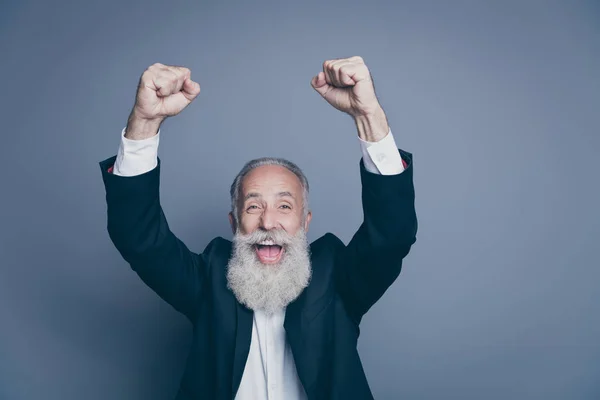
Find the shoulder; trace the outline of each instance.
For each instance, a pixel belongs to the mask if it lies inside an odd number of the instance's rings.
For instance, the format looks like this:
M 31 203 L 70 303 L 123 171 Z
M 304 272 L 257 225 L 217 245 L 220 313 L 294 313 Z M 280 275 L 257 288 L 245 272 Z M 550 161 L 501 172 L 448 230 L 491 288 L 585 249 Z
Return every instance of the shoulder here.
M 232 242 L 226 239 L 221 236 L 217 236 L 210 241 L 206 246 L 201 255 L 207 263 L 214 263 L 215 260 L 219 259 L 223 259 L 228 260 L 231 253 L 232 247 Z
M 341 239 L 339 239 L 334 233 L 328 232 L 323 235 L 314 241 L 310 245 L 312 249 L 320 249 L 326 247 L 332 247 L 345 246 Z
M 310 252 L 313 260 L 319 259 L 323 259 L 324 256 L 326 260 L 327 259 L 335 254 L 338 249 L 345 247 L 343 243 L 337 236 L 330 232 L 327 232 L 317 239 L 313 241 L 310 245 Z

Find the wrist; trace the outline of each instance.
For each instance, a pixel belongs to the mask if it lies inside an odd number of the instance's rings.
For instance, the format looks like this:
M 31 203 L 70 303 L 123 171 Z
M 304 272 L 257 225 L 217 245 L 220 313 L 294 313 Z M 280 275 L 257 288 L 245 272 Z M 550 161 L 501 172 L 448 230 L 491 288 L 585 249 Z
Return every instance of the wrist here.
M 385 113 L 382 108 L 380 108 L 371 114 L 356 116 L 354 119 L 357 129 L 359 137 L 363 140 L 370 142 L 377 142 L 386 137 L 389 131 L 389 127 Z
M 141 140 L 149 138 L 155 136 L 160 128 L 160 126 L 164 120 L 163 118 L 150 119 L 144 118 L 139 117 L 133 110 L 128 119 L 125 134 L 124 136 L 128 139 L 137 140 Z

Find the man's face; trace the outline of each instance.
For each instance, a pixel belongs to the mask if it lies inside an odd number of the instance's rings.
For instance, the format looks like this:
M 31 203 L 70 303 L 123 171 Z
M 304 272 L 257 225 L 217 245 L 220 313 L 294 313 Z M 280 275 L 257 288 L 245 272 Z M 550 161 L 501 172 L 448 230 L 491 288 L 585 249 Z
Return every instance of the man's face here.
M 277 165 L 266 165 L 255 168 L 244 177 L 242 184 L 241 198 L 238 205 L 239 213 L 239 233 L 246 236 L 257 230 L 267 231 L 274 230 L 279 230 L 291 237 L 295 235 L 299 229 L 303 228 L 307 232 L 312 215 L 311 211 L 303 222 L 303 190 L 299 178 L 285 167 Z M 275 246 L 259 246 L 255 249 L 259 261 L 266 265 L 270 265 L 278 263 L 284 255 L 286 249 Z M 229 217 L 233 232 L 236 233 L 231 213 Z
M 270 165 L 254 168 L 243 180 L 241 197 L 239 205 L 240 218 L 239 227 L 235 230 L 233 215 L 228 214 L 234 235 L 232 255 L 228 263 L 227 275 L 228 287 L 232 290 L 239 302 L 254 310 L 262 310 L 268 313 L 272 313 L 285 307 L 292 301 L 297 298 L 310 281 L 311 273 L 310 248 L 306 235 L 311 216 L 310 211 L 304 222 L 302 211 L 303 204 L 301 183 L 295 174 L 281 166 Z

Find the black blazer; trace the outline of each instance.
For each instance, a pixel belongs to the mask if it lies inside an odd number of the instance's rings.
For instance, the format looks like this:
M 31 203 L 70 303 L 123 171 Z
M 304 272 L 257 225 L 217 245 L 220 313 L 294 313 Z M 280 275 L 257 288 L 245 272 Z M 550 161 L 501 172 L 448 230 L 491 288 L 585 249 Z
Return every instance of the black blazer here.
M 416 240 L 417 220 L 414 204 L 412 154 L 398 149 L 406 165 L 405 171 L 396 175 L 380 175 L 366 171 L 361 157 L 359 164 L 362 189 L 363 222 L 347 246 L 332 233 L 326 233 L 309 245 L 313 272 L 310 283 L 296 300 L 288 305 L 285 316 L 284 327 L 295 361 L 297 372 L 309 399 L 373 399 L 357 350 L 360 319 L 383 294 L 399 275 L 403 260 Z M 176 400 L 193 399 L 233 399 L 239 387 L 249 350 L 252 329 L 253 311 L 240 304 L 226 285 L 226 267 L 231 254 L 232 242 L 222 237 L 213 238 L 201 254 L 192 252 L 170 230 L 159 201 L 160 157 L 154 170 L 132 177 L 117 176 L 107 171 L 116 162 L 114 156 L 99 162 L 105 187 L 107 206 L 107 227 L 110 238 L 122 256 L 145 283 L 163 299 L 189 318 L 193 326 L 193 340 Z

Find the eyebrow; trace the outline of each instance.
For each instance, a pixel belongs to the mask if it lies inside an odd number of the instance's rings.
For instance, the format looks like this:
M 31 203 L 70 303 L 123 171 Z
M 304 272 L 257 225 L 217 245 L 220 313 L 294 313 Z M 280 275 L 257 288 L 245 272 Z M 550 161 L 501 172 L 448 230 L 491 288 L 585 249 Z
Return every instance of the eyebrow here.
M 244 202 L 251 198 L 262 198 L 262 195 L 258 193 L 254 192 L 249 192 L 244 198 Z M 292 199 L 296 200 L 294 196 L 288 191 L 284 191 L 277 193 L 278 198 L 279 197 L 283 197 L 287 196 L 292 198 Z

